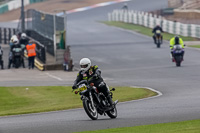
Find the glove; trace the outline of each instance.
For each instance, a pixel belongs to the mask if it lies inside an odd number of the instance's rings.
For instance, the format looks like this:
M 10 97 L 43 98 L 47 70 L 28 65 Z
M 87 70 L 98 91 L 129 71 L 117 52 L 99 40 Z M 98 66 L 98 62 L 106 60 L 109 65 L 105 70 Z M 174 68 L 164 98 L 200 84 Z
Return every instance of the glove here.
M 94 74 L 93 77 L 95 79 L 97 79 L 98 75 L 96 74 Z
M 73 91 L 75 89 L 77 89 L 77 87 L 78 86 L 74 85 L 72 87 Z

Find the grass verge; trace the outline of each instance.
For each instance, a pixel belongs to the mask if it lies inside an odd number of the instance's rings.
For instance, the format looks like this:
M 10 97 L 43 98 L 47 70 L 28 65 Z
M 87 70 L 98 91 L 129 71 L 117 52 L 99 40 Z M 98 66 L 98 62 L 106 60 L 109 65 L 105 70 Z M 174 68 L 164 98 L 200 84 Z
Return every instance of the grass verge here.
M 100 130 L 92 131 L 80 132 L 83 133 L 200 133 L 200 120 L 192 120 L 190 121 L 177 122 L 171 123 L 166 123 L 150 125 L 137 126 L 133 127 L 113 128 L 111 129 Z
M 121 27 L 120 28 L 131 30 L 145 35 L 152 37 L 153 36 L 152 29 L 147 27 L 142 26 L 133 24 L 120 22 L 109 21 L 105 21 L 101 23 L 103 23 L 111 26 Z M 163 33 L 163 38 L 164 40 L 168 40 L 169 41 L 173 36 L 174 38 L 174 34 L 166 33 L 167 32 Z M 197 38 L 189 37 L 179 36 L 185 41 L 196 41 L 200 40 Z
M 21 114 L 34 113 L 40 112 L 53 111 L 69 109 L 82 107 L 82 103 L 79 95 L 75 95 L 72 91 L 71 87 L 61 86 L 44 86 L 38 87 L 0 87 L 0 116 L 11 115 Z M 115 87 L 117 91 L 113 92 L 114 96 L 113 100 L 119 99 L 119 102 L 127 101 L 132 100 L 144 98 L 154 96 L 157 94 L 147 89 L 140 88 L 124 87 Z
M 199 48 L 200 48 L 200 45 L 187 45 L 188 47 Z

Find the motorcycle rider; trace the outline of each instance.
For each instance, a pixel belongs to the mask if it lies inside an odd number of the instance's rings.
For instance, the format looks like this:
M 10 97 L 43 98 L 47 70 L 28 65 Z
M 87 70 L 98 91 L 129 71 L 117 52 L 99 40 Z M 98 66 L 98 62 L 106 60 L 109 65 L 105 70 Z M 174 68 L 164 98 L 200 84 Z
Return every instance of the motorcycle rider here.
M 21 36 L 19 43 L 22 44 L 26 45 L 25 46 L 29 43 L 29 39 L 27 37 L 26 33 L 22 33 Z
M 88 58 L 82 58 L 80 61 L 80 65 L 81 69 L 78 74 L 76 79 L 73 84 L 72 89 L 77 89 L 77 83 L 81 81 L 82 80 L 88 80 L 89 83 L 94 83 L 94 86 L 97 87 L 98 91 L 103 93 L 107 98 L 107 99 L 111 107 L 113 104 L 112 98 L 111 98 L 109 89 L 108 87 L 101 76 L 101 71 L 98 67 L 97 65 L 92 66 L 91 63 L 90 59 Z
M 153 28 L 152 33 L 154 33 L 154 35 L 152 36 L 154 40 L 155 45 L 156 43 L 156 31 L 159 30 L 163 33 L 163 31 L 162 27 L 159 26 L 161 25 L 157 25 Z M 163 36 L 161 34 L 161 44 L 163 40 Z
M 13 45 L 12 44 L 11 51 L 10 51 L 11 53 L 9 54 L 9 65 L 8 65 L 8 68 L 10 68 L 11 64 L 12 64 L 15 58 L 15 56 L 14 56 L 14 50 L 15 48 L 21 48 L 23 49 L 22 47 L 21 44 L 19 44 L 19 41 L 18 38 L 15 38 L 13 39 Z M 22 60 L 21 60 L 21 63 L 22 63 L 24 69 L 25 68 L 25 64 L 24 64 L 23 52 L 21 53 L 22 54 L 22 58 L 21 58 Z M 23 50 L 22 50 L 23 51 Z
M 128 10 L 128 6 L 127 3 L 124 3 L 123 8 L 122 6 L 122 10 L 127 11 Z
M 174 58 L 173 51 L 174 45 L 179 45 L 179 43 L 182 47 L 183 48 L 184 48 L 184 44 L 182 38 L 178 37 L 180 36 L 176 36 L 170 39 L 170 45 L 172 60 L 172 62 L 174 62 Z M 183 57 L 184 55 L 184 50 L 183 52 Z

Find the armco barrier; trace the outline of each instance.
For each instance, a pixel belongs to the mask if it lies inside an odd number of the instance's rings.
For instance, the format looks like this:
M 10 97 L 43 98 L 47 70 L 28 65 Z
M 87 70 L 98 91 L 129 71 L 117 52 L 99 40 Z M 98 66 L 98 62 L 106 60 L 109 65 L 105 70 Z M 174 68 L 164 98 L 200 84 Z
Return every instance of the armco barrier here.
M 16 34 L 17 29 L 13 28 L 4 28 L 0 27 L 0 44 L 9 44 L 10 42 L 11 37 L 12 35 Z
M 129 10 L 130 11 L 119 10 L 115 10 L 111 13 L 108 13 L 108 20 L 111 21 L 117 21 L 127 23 L 131 23 L 140 25 L 151 28 L 155 27 L 158 24 L 162 26 L 164 32 L 168 32 L 168 33 L 180 35 L 184 36 L 200 38 L 200 25 L 190 24 L 185 24 L 177 22 L 169 21 L 165 19 L 161 16 L 157 16 L 157 15 L 145 12 Z

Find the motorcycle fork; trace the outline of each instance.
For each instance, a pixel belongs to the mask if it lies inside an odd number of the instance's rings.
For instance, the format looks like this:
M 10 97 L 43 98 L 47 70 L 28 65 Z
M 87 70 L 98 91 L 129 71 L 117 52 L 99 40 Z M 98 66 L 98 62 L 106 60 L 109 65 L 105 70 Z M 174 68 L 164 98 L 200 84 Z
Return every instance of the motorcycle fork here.
M 89 96 L 92 104 L 92 108 L 96 108 L 94 106 L 94 104 L 93 98 L 91 92 L 89 92 Z

